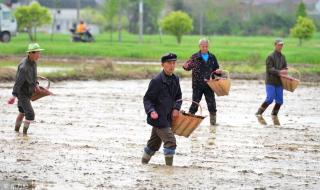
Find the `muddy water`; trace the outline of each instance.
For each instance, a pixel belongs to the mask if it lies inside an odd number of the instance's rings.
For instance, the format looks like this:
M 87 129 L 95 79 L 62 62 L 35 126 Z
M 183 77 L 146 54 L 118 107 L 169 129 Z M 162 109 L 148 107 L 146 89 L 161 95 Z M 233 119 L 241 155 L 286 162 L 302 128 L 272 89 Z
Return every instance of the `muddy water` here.
M 218 113 L 218 123 L 216 127 L 209 126 L 209 118 L 205 119 L 200 126 L 189 138 L 177 137 L 178 145 L 173 167 L 165 167 L 162 150 L 155 155 L 147 166 L 140 164 L 142 150 L 150 134 L 151 129 L 145 122 L 142 99 L 148 84 L 148 80 L 132 80 L 130 81 L 71 81 L 52 84 L 52 91 L 57 95 L 45 98 L 33 103 L 36 114 L 36 122 L 30 126 L 28 137 L 13 131 L 13 124 L 17 111 L 16 106 L 9 106 L 5 104 L 12 87 L 11 83 L 0 83 L 0 189 L 320 189 L 320 116 L 319 112 L 320 90 L 318 85 L 301 85 L 294 93 L 284 92 L 285 104 L 280 111 L 279 118 L 280 126 L 274 124 L 270 115 L 271 109 L 267 110 L 263 122 L 257 120 L 254 114 L 264 97 L 264 84 L 257 81 L 233 81 L 230 95 L 226 97 L 217 97 Z M 191 98 L 191 83 L 188 78 L 181 81 L 183 97 Z M 205 102 L 201 101 L 204 115 L 208 115 Z M 190 103 L 183 102 L 185 111 Z

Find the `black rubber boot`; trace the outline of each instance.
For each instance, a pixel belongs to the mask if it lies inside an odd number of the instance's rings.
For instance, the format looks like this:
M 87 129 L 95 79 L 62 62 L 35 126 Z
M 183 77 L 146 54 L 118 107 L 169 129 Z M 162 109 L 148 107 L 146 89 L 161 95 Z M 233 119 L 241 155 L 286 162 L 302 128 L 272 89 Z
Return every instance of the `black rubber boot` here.
M 256 113 L 255 115 L 260 116 L 261 116 L 266 109 L 269 105 L 269 103 L 268 105 L 265 101 L 260 107 Z
M 23 130 L 23 134 L 25 134 L 26 136 L 30 123 L 29 122 L 25 122 L 24 125 Z
M 281 105 L 282 104 L 278 104 L 276 103 L 272 111 L 271 115 L 273 116 L 277 116 L 278 113 L 280 109 Z
M 19 132 L 20 128 L 20 125 L 16 125 L 14 130 L 17 132 Z
M 216 112 L 211 112 L 210 115 L 210 123 L 211 125 L 215 125 L 216 123 Z
M 28 129 L 28 127 L 23 127 L 23 134 L 25 134 L 26 136 Z
M 17 132 L 19 132 L 21 124 L 22 124 L 22 121 L 18 120 L 17 120 L 15 124 L 15 129 L 13 129 Z
M 173 155 L 165 155 L 165 161 L 167 166 L 172 166 L 173 164 Z
M 149 160 L 150 162 L 151 156 L 152 155 L 150 155 L 145 152 L 144 151 L 142 158 L 142 164 L 148 164 Z

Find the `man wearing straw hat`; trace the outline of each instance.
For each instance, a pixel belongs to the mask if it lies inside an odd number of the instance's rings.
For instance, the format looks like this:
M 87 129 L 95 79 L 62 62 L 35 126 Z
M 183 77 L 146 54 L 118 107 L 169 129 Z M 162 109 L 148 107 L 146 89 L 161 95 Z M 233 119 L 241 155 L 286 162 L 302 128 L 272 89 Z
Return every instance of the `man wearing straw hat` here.
M 208 109 L 210 113 L 210 124 L 215 126 L 216 122 L 216 112 L 217 112 L 214 92 L 212 90 L 209 86 L 206 81 L 210 79 L 211 76 L 217 75 L 221 74 L 221 70 L 219 70 L 219 65 L 215 55 L 208 51 L 209 44 L 209 40 L 203 38 L 199 40 L 199 49 L 201 50 L 192 55 L 190 59 L 182 66 L 187 71 L 192 70 L 192 101 L 199 103 L 204 95 L 207 103 Z M 198 111 L 198 104 L 192 103 L 189 110 L 189 113 L 194 114 Z
M 266 81 L 265 79 L 266 87 L 266 98 L 256 113 L 257 116 L 261 116 L 268 106 L 275 100 L 275 104 L 271 114 L 276 117 L 278 113 L 280 108 L 283 103 L 283 89 L 280 77 L 280 75 L 287 75 L 288 73 L 287 68 L 287 64 L 285 56 L 281 52 L 283 47 L 284 41 L 281 39 L 276 39 L 274 43 L 274 51 L 267 57 L 266 62 Z
M 15 127 L 15 131 L 18 132 L 22 123 L 24 117 L 25 117 L 23 129 L 23 134 L 27 134 L 30 123 L 34 120 L 35 116 L 33 108 L 31 104 L 30 99 L 33 93 L 34 92 L 38 92 L 40 89 L 37 80 L 37 61 L 40 57 L 40 51 L 43 51 L 37 43 L 32 43 L 28 45 L 27 57 L 22 60 L 18 66 L 15 82 L 12 93 L 12 97 L 8 101 L 9 104 L 13 104 L 18 97 L 18 107 L 19 113 L 16 119 Z
M 181 101 L 176 100 L 181 100 L 182 96 L 179 80 L 177 76 L 173 74 L 176 64 L 177 57 L 174 53 L 169 53 L 161 57 L 163 71 L 153 78 L 149 84 L 147 91 L 144 96 L 143 100 L 145 111 L 147 115 L 147 123 L 152 126 L 152 130 L 151 135 L 144 150 L 142 158 L 142 163 L 147 164 L 155 153 L 155 152 L 159 150 L 163 141 L 165 160 L 166 165 L 172 166 L 173 162 L 173 157 L 175 153 L 176 146 L 176 140 L 174 135 L 171 129 L 172 119 L 178 117 L 181 106 Z

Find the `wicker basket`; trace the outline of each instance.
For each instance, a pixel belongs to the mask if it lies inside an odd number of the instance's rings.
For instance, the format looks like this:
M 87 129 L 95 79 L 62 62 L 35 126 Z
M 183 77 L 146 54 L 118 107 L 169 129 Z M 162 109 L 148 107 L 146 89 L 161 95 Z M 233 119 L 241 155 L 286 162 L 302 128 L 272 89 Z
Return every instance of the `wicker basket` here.
M 47 82 L 47 87 L 44 87 L 40 86 L 40 88 L 39 92 L 34 92 L 32 95 L 31 100 L 33 101 L 37 100 L 41 98 L 52 94 L 49 90 L 50 86 L 50 82 L 47 78 L 40 76 L 36 77 L 39 79 L 46 80 Z
M 212 79 L 212 75 L 210 76 L 210 80 L 207 81 L 207 83 L 210 87 L 217 95 L 218 96 L 222 96 L 229 95 L 230 88 L 231 86 L 231 82 L 229 72 L 225 70 L 222 70 L 223 73 L 226 73 L 226 78 L 222 77 L 217 77 L 214 79 Z
M 287 75 L 280 75 L 280 77 L 282 84 L 283 88 L 288 91 L 292 92 L 296 89 L 300 82 L 301 76 L 300 72 L 297 70 L 293 68 L 288 68 L 289 71 L 294 72 L 298 74 L 298 78 L 300 79 L 297 79 Z
M 180 136 L 189 137 L 192 132 L 196 129 L 205 117 L 203 116 L 202 115 L 202 109 L 200 105 L 197 102 L 191 101 L 197 104 L 200 108 L 200 116 L 188 113 L 181 111 L 179 112 L 179 116 L 172 121 L 172 130 L 175 134 Z M 189 101 L 189 100 L 184 99 L 184 100 Z M 183 100 L 179 100 L 177 101 L 181 101 Z

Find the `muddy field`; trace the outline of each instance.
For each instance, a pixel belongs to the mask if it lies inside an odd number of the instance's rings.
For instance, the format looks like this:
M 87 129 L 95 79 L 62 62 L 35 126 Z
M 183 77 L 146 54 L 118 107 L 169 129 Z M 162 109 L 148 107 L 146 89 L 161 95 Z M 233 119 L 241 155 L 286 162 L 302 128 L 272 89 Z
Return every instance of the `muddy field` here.
M 285 104 L 279 112 L 280 126 L 274 124 L 270 115 L 271 109 L 266 110 L 263 122 L 253 115 L 264 98 L 264 83 L 256 81 L 233 81 L 230 96 L 216 98 L 218 107 L 218 126 L 209 126 L 209 118 L 205 119 L 200 126 L 189 138 L 177 137 L 178 145 L 173 167 L 164 166 L 164 158 L 162 150 L 155 155 L 148 165 L 142 165 L 140 161 L 143 149 L 151 131 L 151 127 L 146 124 L 142 101 L 149 80 L 132 80 L 130 81 L 73 81 L 54 83 L 51 90 L 56 94 L 33 103 L 36 114 L 36 121 L 30 128 L 27 136 L 14 132 L 13 126 L 17 110 L 16 105 L 12 106 L 5 103 L 11 92 L 12 83 L 0 83 L 0 189 L 122 189 L 320 189 L 320 92 L 319 85 L 302 85 L 293 93 L 285 92 Z M 181 83 L 184 98 L 191 98 L 191 81 L 185 78 Z M 203 114 L 208 115 L 205 103 L 202 99 Z M 186 111 L 189 103 L 184 101 L 183 107 Z

